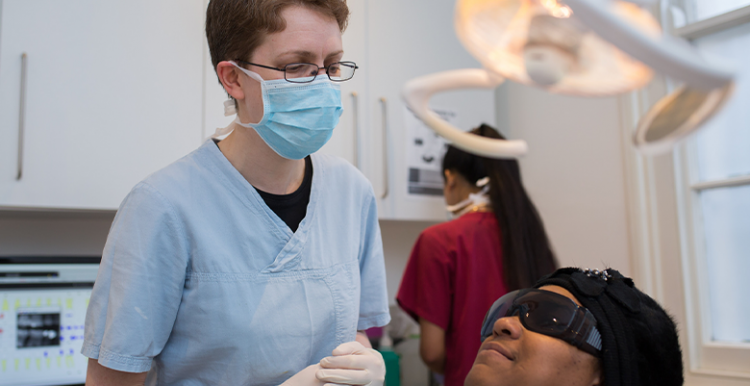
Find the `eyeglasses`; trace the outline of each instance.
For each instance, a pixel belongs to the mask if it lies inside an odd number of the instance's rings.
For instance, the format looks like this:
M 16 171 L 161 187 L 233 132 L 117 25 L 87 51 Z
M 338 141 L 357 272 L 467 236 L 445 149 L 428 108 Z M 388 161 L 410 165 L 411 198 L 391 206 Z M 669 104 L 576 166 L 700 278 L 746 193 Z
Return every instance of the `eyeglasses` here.
M 556 293 L 535 289 L 524 289 L 511 292 L 498 299 L 490 308 L 483 322 L 481 332 L 481 340 L 483 341 L 493 334 L 495 323 L 499 318 L 518 315 L 523 326 L 528 330 L 562 340 L 573 345 L 586 352 L 598 357 L 601 351 L 601 336 L 596 326 L 596 320 L 588 309 L 579 306 L 569 298 Z
M 336 62 L 322 68 L 312 63 L 293 63 L 285 65 L 284 68 L 279 68 L 262 65 L 240 60 L 236 62 L 259 67 L 284 72 L 284 79 L 289 82 L 296 83 L 308 83 L 314 81 L 321 69 L 325 69 L 327 75 L 331 81 L 338 82 L 342 82 L 350 79 L 354 76 L 355 70 L 359 68 L 355 63 L 350 61 Z

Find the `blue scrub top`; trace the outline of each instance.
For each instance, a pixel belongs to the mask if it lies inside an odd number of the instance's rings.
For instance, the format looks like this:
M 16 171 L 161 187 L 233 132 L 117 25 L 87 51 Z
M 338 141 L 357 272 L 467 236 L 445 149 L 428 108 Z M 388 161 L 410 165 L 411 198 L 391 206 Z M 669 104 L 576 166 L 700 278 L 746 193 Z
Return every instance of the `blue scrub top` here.
M 147 385 L 178 384 L 277 385 L 310 364 L 316 363 L 341 343 L 354 340 L 357 331 L 389 323 L 382 245 L 373 188 L 362 174 L 347 162 L 329 155 L 313 154 L 314 176 L 306 215 L 295 234 L 264 202 L 257 192 L 226 159 L 211 139 L 195 151 L 136 185 L 121 205 L 110 231 L 87 313 L 83 354 L 106 367 L 126 372 L 147 372 Z

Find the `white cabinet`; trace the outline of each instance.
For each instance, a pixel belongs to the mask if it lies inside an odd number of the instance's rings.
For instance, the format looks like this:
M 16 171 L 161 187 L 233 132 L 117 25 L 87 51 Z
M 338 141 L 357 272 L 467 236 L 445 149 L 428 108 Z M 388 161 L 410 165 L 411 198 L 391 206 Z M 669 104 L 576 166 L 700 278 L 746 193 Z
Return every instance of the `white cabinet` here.
M 234 117 L 223 117 L 223 101 L 227 99 L 214 74 L 204 36 L 205 0 L 137 0 L 110 2 L 91 0 L 0 0 L 0 208 L 23 208 L 115 209 L 136 182 L 193 150 L 218 127 L 225 127 Z M 439 71 L 479 66 L 460 44 L 453 31 L 453 0 L 349 0 L 351 15 L 344 37 L 345 59 L 355 61 L 360 67 L 353 80 L 342 84 L 342 98 L 345 111 L 331 141 L 321 150 L 352 161 L 371 181 L 379 198 L 379 214 L 382 219 L 445 220 L 443 197 L 408 198 L 407 190 L 405 108 L 399 94 L 406 80 Z M 458 112 L 458 125 L 466 130 L 483 122 L 494 123 L 494 94 L 490 91 L 462 91 L 435 97 L 434 106 Z
M 203 69 L 202 28 L 204 9 L 202 0 L 139 0 L 117 1 L 85 0 L 0 0 L 0 208 L 116 209 L 129 190 L 147 175 L 172 162 L 199 146 L 202 135 Z M 22 164 L 22 174 L 18 180 L 19 160 Z M 25 67 L 21 59 L 26 54 Z
M 364 172 L 366 172 L 370 157 L 366 154 L 367 140 L 366 132 L 367 128 L 367 112 L 364 104 L 367 97 L 368 70 L 367 61 L 368 47 L 366 43 L 367 33 L 366 2 L 362 0 L 351 0 L 347 2 L 350 12 L 348 27 L 342 36 L 344 52 L 343 61 L 354 61 L 359 67 L 353 79 L 341 83 L 341 94 L 344 111 L 330 141 L 322 148 L 321 152 L 339 156 L 347 160 Z
M 385 219 L 422 220 L 446 220 L 445 202 L 442 196 L 413 198 L 408 196 L 407 134 L 405 124 L 405 105 L 401 98 L 401 89 L 408 80 L 435 72 L 466 68 L 480 68 L 479 64 L 461 45 L 454 31 L 453 20 L 455 0 L 368 0 L 367 5 L 367 58 L 366 67 L 369 88 L 366 102 L 369 115 L 367 126 L 370 168 L 367 172 L 379 196 L 379 217 Z M 493 90 L 478 91 L 460 91 L 434 96 L 431 106 L 456 112 L 458 116 L 457 125 L 466 131 L 484 122 L 493 125 L 495 120 L 494 110 L 495 102 Z

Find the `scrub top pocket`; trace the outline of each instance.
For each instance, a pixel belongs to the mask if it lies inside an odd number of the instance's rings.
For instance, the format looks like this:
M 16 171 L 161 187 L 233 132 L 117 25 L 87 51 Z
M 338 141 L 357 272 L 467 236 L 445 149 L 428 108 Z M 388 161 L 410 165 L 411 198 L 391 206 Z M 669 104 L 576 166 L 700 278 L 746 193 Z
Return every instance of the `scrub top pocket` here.
M 329 355 L 337 345 L 355 339 L 358 316 L 358 265 L 349 263 L 337 265 L 326 269 L 305 270 L 256 275 L 192 273 L 186 282 L 183 300 L 172 334 L 164 350 L 155 362 L 158 366 L 155 372 L 168 379 L 173 375 L 167 373 L 186 371 L 185 366 L 208 375 L 217 382 L 238 381 L 254 385 L 278 385 L 301 369 Z M 218 357 L 229 358 L 220 364 L 208 362 L 184 362 L 189 358 L 201 358 L 213 351 Z
M 355 339 L 358 312 L 351 295 L 355 288 L 345 273 L 347 271 L 340 266 L 326 271 L 290 272 L 269 277 L 265 287 L 265 294 L 249 324 L 248 331 L 249 343 L 257 348 L 253 354 L 254 358 L 249 375 L 254 384 L 277 385 L 289 377 L 289 371 L 294 372 L 329 355 L 335 346 Z

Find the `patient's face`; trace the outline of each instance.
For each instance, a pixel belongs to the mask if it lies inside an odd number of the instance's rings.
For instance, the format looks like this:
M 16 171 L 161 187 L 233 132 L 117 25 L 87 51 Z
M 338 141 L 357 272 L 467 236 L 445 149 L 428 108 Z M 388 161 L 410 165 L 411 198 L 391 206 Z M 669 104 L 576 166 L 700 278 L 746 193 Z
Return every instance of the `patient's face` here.
M 601 385 L 599 359 L 561 340 L 527 330 L 522 325 L 518 316 L 500 318 L 494 325 L 494 333 L 483 342 L 472 368 L 465 381 L 465 386 L 580 386 Z M 581 305 L 570 292 L 559 286 L 547 286 L 539 288 L 566 296 Z

